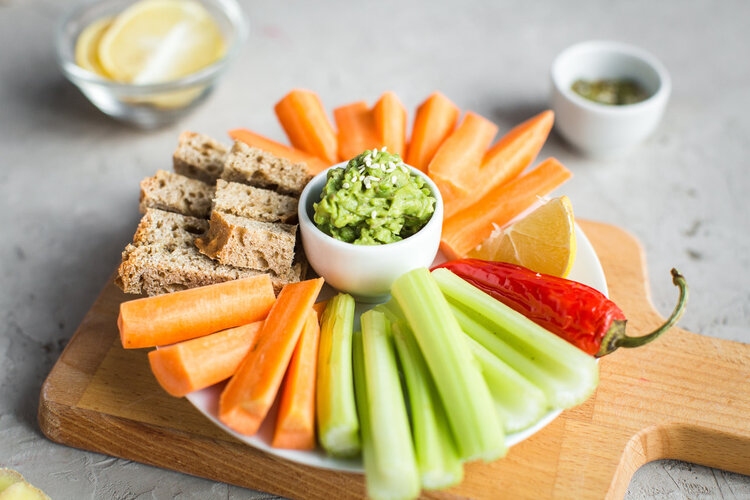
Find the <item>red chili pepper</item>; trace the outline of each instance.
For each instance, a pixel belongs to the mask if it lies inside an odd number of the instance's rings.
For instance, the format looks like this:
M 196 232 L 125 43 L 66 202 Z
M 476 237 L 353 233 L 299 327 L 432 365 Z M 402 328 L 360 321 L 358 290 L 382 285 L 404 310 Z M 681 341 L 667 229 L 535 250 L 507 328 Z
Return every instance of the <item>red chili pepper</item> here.
M 669 319 L 654 332 L 640 337 L 630 337 L 625 334 L 626 317 L 619 307 L 597 290 L 577 282 L 535 272 L 518 265 L 472 259 L 462 259 L 445 263 L 435 267 L 447 268 L 458 276 L 589 354 L 599 357 L 610 353 L 619 347 L 637 347 L 651 342 L 675 324 L 683 312 L 687 298 L 687 286 L 683 276 L 676 270 L 672 269 L 673 283 L 681 290 L 678 303 Z

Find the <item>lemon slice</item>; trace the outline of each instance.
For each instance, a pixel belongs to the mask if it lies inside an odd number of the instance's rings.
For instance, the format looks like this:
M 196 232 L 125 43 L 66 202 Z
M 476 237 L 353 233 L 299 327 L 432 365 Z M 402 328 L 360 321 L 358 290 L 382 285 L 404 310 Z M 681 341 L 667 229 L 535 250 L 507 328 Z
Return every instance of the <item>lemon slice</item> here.
M 85 28 L 77 38 L 75 49 L 75 60 L 77 65 L 87 70 L 104 77 L 108 78 L 109 76 L 101 65 L 99 60 L 98 51 L 100 40 L 113 21 L 111 17 L 96 20 Z
M 134 4 L 118 15 L 101 38 L 98 50 L 99 59 L 104 69 L 117 81 L 146 84 L 164 82 L 180 78 L 193 73 L 215 62 L 224 55 L 225 44 L 218 27 L 212 17 L 201 4 L 193 0 L 144 0 Z
M 524 217 L 506 228 L 496 230 L 476 249 L 470 253 L 471 257 L 488 260 L 518 264 L 537 272 L 562 277 L 568 276 L 575 259 L 576 245 L 573 210 L 568 196 L 562 196 L 549 201 Z

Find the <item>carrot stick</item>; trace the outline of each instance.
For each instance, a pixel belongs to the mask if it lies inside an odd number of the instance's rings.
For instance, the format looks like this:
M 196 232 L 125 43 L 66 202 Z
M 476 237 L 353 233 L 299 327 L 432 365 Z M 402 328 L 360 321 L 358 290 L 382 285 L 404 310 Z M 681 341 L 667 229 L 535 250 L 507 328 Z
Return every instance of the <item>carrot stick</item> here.
M 311 308 L 323 284 L 323 279 L 319 278 L 285 285 L 268 315 L 257 339 L 235 374 L 222 392 L 219 403 L 219 419 L 227 426 L 240 433 L 247 435 L 255 434 L 273 403 Z
M 546 141 L 554 122 L 554 113 L 550 109 L 539 114 L 514 127 L 486 152 L 481 166 L 482 174 L 486 176 L 492 186 L 498 185 L 520 174 L 536 157 Z
M 171 344 L 205 335 L 229 328 L 258 321 L 266 317 L 275 300 L 272 284 L 269 275 L 266 274 L 125 302 L 120 305 L 118 324 L 122 344 L 125 349 L 148 347 Z
M 294 163 L 305 163 L 310 174 L 314 175 L 326 169 L 330 164 L 323 160 L 298 149 L 293 148 L 277 142 L 255 133 L 246 129 L 236 129 L 229 131 L 230 137 L 236 141 L 240 141 L 245 143 L 252 147 L 257 148 L 272 154 L 278 157 L 284 158 Z
M 257 321 L 250 324 L 228 329 L 212 334 L 178 343 L 149 352 L 148 356 L 151 369 L 162 388 L 172 396 L 182 397 L 189 393 L 215 384 L 232 376 L 239 366 L 262 328 L 263 321 Z
M 468 206 L 494 188 L 518 176 L 526 167 L 532 163 L 545 143 L 554 122 L 554 115 L 552 111 L 547 110 L 516 126 L 504 136 L 486 152 L 474 183 L 474 187 L 468 196 L 449 198 L 444 198 L 444 217 L 449 217 Z
M 315 93 L 308 90 L 301 90 L 297 89 L 290 92 L 275 105 L 275 112 L 292 145 L 297 148 L 322 159 L 330 165 L 337 162 L 337 139 L 336 134 L 326 114 L 319 96 Z
M 315 448 L 315 395 L 318 348 L 320 329 L 317 312 L 313 308 L 308 314 L 303 331 L 294 351 L 282 388 L 280 404 L 272 443 L 272 447 L 291 449 L 309 450 Z
M 368 107 L 365 101 L 360 101 L 340 107 L 334 109 L 333 114 L 339 133 L 338 139 L 339 147 L 338 153 L 340 161 L 347 161 L 368 149 L 373 149 L 379 147 L 381 142 L 376 129 L 373 113 Z
M 572 173 L 554 158 L 549 158 L 529 172 L 493 189 L 475 203 L 444 220 L 440 248 L 449 259 L 462 258 L 489 236 L 496 225 L 502 227 L 533 204 L 537 198 L 548 194 L 571 177 Z
M 435 153 L 444 141 L 454 130 L 460 114 L 459 108 L 441 93 L 435 92 L 418 107 L 414 121 L 411 138 L 404 162 L 426 173 L 427 168 Z
M 326 301 L 317 302 L 313 305 L 313 309 L 317 314 L 319 319 L 322 319 L 322 316 L 328 303 L 328 300 L 324 300 Z
M 373 112 L 376 130 L 379 136 L 381 146 L 386 146 L 388 151 L 403 157 L 405 149 L 406 135 L 406 123 L 407 115 L 404 107 L 394 92 L 389 91 L 383 94 L 373 108 Z
M 482 159 L 497 132 L 498 127 L 488 120 L 473 112 L 467 112 L 461 124 L 443 143 L 433 157 L 428 167 L 428 174 L 439 188 L 442 195 L 449 198 L 468 195 L 474 186 Z

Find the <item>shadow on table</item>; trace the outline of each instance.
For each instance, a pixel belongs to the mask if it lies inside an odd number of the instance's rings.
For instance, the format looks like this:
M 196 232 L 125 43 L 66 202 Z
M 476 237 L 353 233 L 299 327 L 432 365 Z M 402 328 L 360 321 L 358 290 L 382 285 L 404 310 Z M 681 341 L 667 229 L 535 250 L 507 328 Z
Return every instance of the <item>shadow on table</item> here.
M 73 137 L 85 133 L 94 133 L 98 135 L 116 133 L 120 135 L 129 133 L 135 135 L 143 132 L 122 122 L 117 121 L 101 112 L 71 83 L 58 71 L 55 63 L 49 60 L 50 69 L 31 75 L 22 71 L 3 76 L 3 84 L 6 92 L 13 96 L 13 103 L 18 106 L 20 111 L 33 114 L 26 121 L 39 130 L 52 131 L 61 137 Z
M 502 103 L 491 108 L 490 114 L 486 117 L 498 125 L 500 129 L 497 139 L 514 127 L 544 111 L 550 109 L 549 103 L 545 100 L 534 101 L 507 103 Z M 576 159 L 585 160 L 586 158 L 581 152 L 562 138 L 554 126 L 544 145 L 546 156 L 557 156 L 562 160 L 566 157 L 575 157 Z
M 503 135 L 512 128 L 542 112 L 549 109 L 549 103 L 545 100 L 537 101 L 501 102 L 490 108 L 490 113 L 485 117 L 489 120 L 498 125 L 500 129 L 499 136 Z

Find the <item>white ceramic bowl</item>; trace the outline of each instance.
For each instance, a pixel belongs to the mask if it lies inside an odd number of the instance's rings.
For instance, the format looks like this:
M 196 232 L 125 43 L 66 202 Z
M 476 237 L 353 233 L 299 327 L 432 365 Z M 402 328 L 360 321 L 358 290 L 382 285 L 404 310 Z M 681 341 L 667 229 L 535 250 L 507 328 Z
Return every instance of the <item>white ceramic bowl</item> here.
M 320 200 L 320 196 L 326 181 L 328 169 L 315 176 L 304 189 L 299 200 L 299 223 L 303 246 L 308 260 L 313 269 L 332 286 L 340 291 L 352 294 L 357 300 L 365 302 L 378 302 L 387 298 L 393 281 L 406 272 L 419 267 L 428 267 L 432 264 L 439 247 L 443 216 L 443 202 L 437 186 L 424 174 L 413 167 L 408 167 L 413 173 L 423 178 L 437 201 L 433 215 L 426 225 L 415 234 L 398 242 L 381 245 L 356 245 L 340 241 L 326 234 L 316 227 L 312 219 L 314 213 L 313 204 Z M 347 162 L 343 162 L 329 168 L 339 168 L 345 166 Z
M 556 57 L 551 70 L 552 92 L 551 98 L 557 129 L 566 140 L 585 153 L 595 156 L 612 156 L 628 151 L 652 133 L 660 121 L 671 91 L 671 82 L 667 70 L 654 56 L 636 47 L 613 41 L 587 41 L 569 47 Z M 594 80 L 603 78 L 612 79 L 633 79 L 641 85 L 651 97 L 639 103 L 626 105 L 607 105 L 596 103 L 578 95 L 570 88 L 577 79 Z

